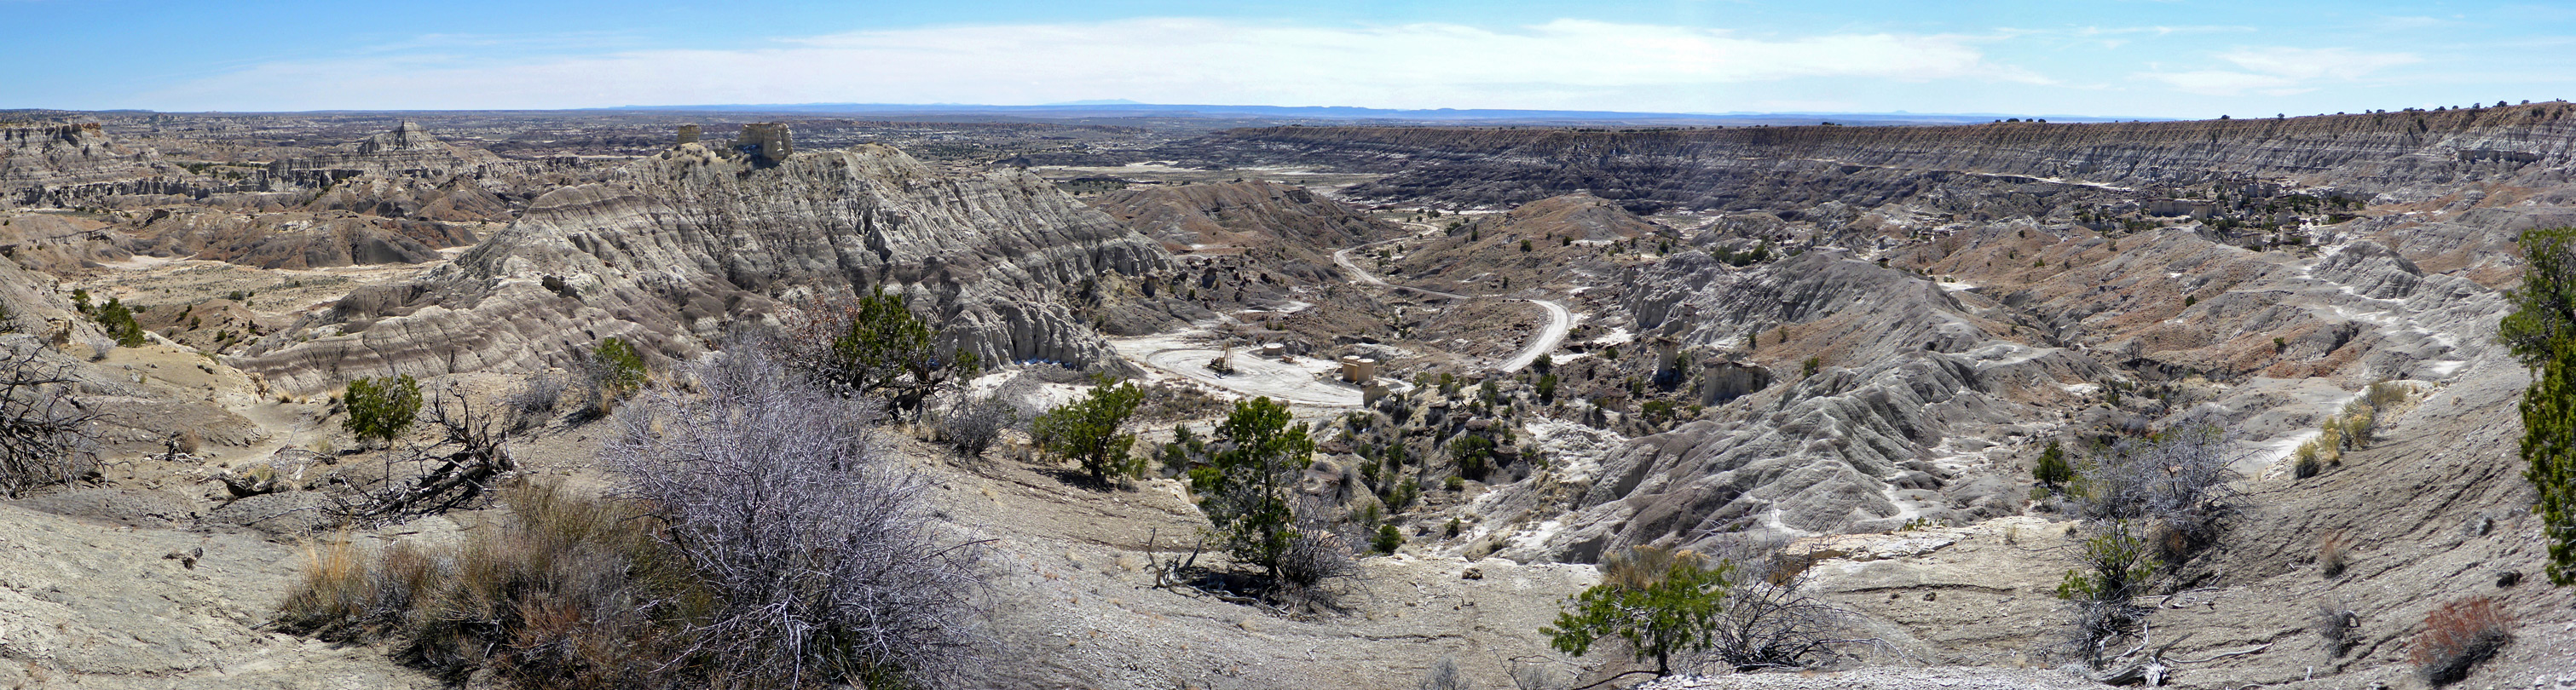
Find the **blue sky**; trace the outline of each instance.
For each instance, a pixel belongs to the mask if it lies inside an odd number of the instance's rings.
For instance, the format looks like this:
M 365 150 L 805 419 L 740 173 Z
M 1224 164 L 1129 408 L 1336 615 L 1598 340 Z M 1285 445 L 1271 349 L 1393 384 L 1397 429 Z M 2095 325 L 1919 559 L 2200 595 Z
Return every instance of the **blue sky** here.
M 1036 104 L 1109 98 L 1161 103 L 1617 110 L 1675 112 L 1802 111 L 2048 114 L 2187 118 L 2300 114 L 2576 97 L 2576 3 L 2079 1 L 1990 3 L 1679 0 L 1566 2 L 1344 1 L 1210 3 L 1146 1 L 796 3 L 747 0 L 720 2 L 145 2 L 126 0 L 0 0 L 0 54 L 13 67 L 0 82 L 0 108 L 224 110 L 577 108 L 628 105 L 819 102 Z

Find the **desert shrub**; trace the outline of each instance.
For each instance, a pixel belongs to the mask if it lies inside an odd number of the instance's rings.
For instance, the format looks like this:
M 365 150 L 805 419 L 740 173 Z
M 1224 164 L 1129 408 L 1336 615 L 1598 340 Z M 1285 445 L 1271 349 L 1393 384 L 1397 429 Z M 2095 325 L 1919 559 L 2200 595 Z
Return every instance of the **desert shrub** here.
M 2081 473 L 2083 516 L 2098 523 L 2145 523 L 2166 560 L 2177 563 L 2216 540 L 2221 520 L 2235 511 L 2237 495 L 2226 483 L 2237 475 L 2229 466 L 2224 431 L 2213 425 L 2183 424 L 2145 440 L 2127 438 L 2098 451 Z
M 1378 553 L 1392 554 L 1404 543 L 1405 539 L 1399 528 L 1393 524 L 1386 524 L 1380 526 L 1375 537 L 1372 542 L 1372 546 Z
M 969 459 L 980 458 L 1000 437 L 1003 431 L 1017 426 L 1020 422 L 1019 412 L 1008 402 L 996 396 L 982 396 L 959 402 L 948 414 L 940 419 L 941 434 L 960 456 Z
M 1740 672 L 1767 669 L 1804 668 L 1820 662 L 1840 640 L 1848 616 L 1842 611 L 1807 594 L 1806 559 L 1790 556 L 1783 541 L 1747 538 L 1729 543 L 1717 550 L 1727 567 L 1728 592 L 1706 653 L 1713 660 Z
M 1141 472 L 1142 462 L 1130 457 L 1129 451 L 1136 439 L 1135 435 L 1122 430 L 1144 397 L 1144 392 L 1133 383 L 1111 383 L 1104 380 L 1097 383 L 1084 399 L 1056 407 L 1038 416 L 1032 423 L 1031 436 L 1036 445 L 1047 453 L 1077 462 L 1097 485 L 1107 486 L 1111 476 Z
M 1419 483 L 1416 479 L 1408 478 L 1389 491 L 1386 501 L 1390 508 L 1400 510 L 1408 507 L 1419 498 L 1421 489 Z
M 2077 654 L 2098 665 L 2110 645 L 2136 632 L 2148 611 L 2132 601 L 2144 591 L 2160 565 L 2127 523 L 2116 523 L 2085 542 L 2077 560 L 2077 568 L 2067 571 L 2056 590 L 2057 597 L 2070 603 L 2074 615 L 2069 644 Z
M 2427 613 L 2424 631 L 2417 636 L 2411 645 L 2410 658 L 2426 681 L 2436 685 L 2444 685 L 2462 680 L 2475 665 L 2487 659 L 2511 639 L 2512 620 L 2492 598 L 2482 596 L 2451 601 Z
M 391 442 L 414 422 L 423 402 L 417 381 L 408 375 L 355 379 L 348 383 L 343 400 L 349 415 L 342 425 L 363 443 L 369 441 Z
M 1565 600 L 1565 607 L 1553 625 L 1541 629 L 1556 650 L 1578 656 L 1586 654 L 1597 641 L 1613 637 L 1626 639 L 1636 661 L 1654 660 L 1656 676 L 1670 675 L 1673 659 L 1710 648 L 1721 624 L 1722 605 L 1729 592 L 1729 563 L 1713 562 L 1698 553 L 1637 546 L 1603 560 L 1604 582 Z
M 2328 653 L 2330 659 L 2339 658 L 2353 646 L 2352 634 L 2358 626 L 2359 615 L 2335 600 L 2319 601 L 2310 626 L 2320 637 L 2324 651 Z
M 147 341 L 144 330 L 136 319 L 132 309 L 122 304 L 121 299 L 112 297 L 109 301 L 93 310 L 85 310 L 97 322 L 108 337 L 114 340 L 116 346 L 130 348 L 143 346 Z
M 2383 410 L 2389 410 L 2405 403 L 2414 392 L 2410 386 L 2392 381 L 2380 381 L 2372 384 L 2366 388 L 2361 400 L 2369 406 Z
M 2295 479 L 2305 479 L 2313 477 L 2321 473 L 2324 466 L 2320 459 L 2320 455 L 2317 449 L 2313 447 L 2313 442 L 2303 444 L 2294 451 L 2295 461 L 2293 467 L 2293 474 Z
M 2340 423 L 2339 436 L 2347 450 L 2358 450 L 2366 448 L 2375 437 L 2379 419 L 2379 410 L 2363 399 L 2357 398 L 2345 405 L 2337 419 Z
M 1449 451 L 1461 474 L 1467 476 L 1481 479 L 1492 469 L 1490 460 L 1497 444 L 1491 439 L 1472 434 L 1466 434 L 1455 438 L 1449 445 Z
M 631 344 L 619 338 L 610 337 L 603 339 L 593 347 L 591 360 L 596 364 L 595 379 L 598 383 L 622 394 L 640 389 L 646 382 L 648 375 L 646 364 L 637 349 Z
M 1153 383 L 1142 387 L 1146 396 L 1136 412 L 1136 418 L 1147 420 L 1182 420 L 1199 418 L 1225 409 L 1228 402 L 1195 385 L 1166 383 Z
M 567 385 L 565 378 L 552 370 L 529 375 L 506 394 L 502 401 L 511 417 L 513 428 L 524 428 L 541 422 L 553 414 L 562 401 Z
M 2067 458 L 2062 445 L 2059 441 L 2052 440 L 2042 452 L 2034 465 L 2033 472 L 2034 479 L 2051 492 L 2062 491 L 2067 483 L 2074 478 L 2074 470 Z
M 96 473 L 98 465 L 92 426 L 105 415 L 92 411 L 71 396 L 76 381 L 71 377 L 68 363 L 50 362 L 44 357 L 44 348 L 32 341 L 15 341 L 0 350 L 0 497 L 14 497 L 38 487 L 81 480 Z
M 1417 690 L 1467 690 L 1473 686 L 1463 678 L 1454 659 L 1443 658 L 1429 669 L 1417 686 Z
M 335 641 L 363 638 L 373 624 L 391 625 L 399 622 L 408 605 L 388 611 L 378 611 L 374 601 L 386 593 L 374 591 L 369 565 L 363 561 L 345 532 L 319 544 L 309 538 L 303 543 L 304 561 L 300 580 L 281 604 L 278 622 L 283 629 Z
M 602 449 L 602 459 L 623 476 L 625 493 L 642 502 L 661 529 L 657 539 L 684 556 L 708 598 L 674 643 L 710 677 L 733 684 L 780 687 L 843 683 L 941 686 L 955 683 L 983 641 L 971 626 L 983 583 L 981 542 L 960 542 L 939 532 L 930 506 L 927 482 L 883 450 L 872 429 L 881 418 L 872 405 L 835 395 L 791 375 L 756 348 L 743 348 L 694 371 L 700 395 L 651 388 L 620 421 L 620 433 Z
M 1811 377 L 1819 371 L 1822 363 L 1820 357 L 1815 356 L 1811 356 L 1802 361 L 1801 365 L 1802 375 Z
M 2344 530 L 2330 530 L 2319 536 L 2316 560 L 2323 575 L 2330 578 L 2340 575 L 2348 565 L 2347 558 L 2353 545 L 2353 539 Z
M 1272 600 L 1314 608 L 1330 608 L 1333 604 L 1333 595 L 1325 587 L 1333 582 L 1359 574 L 1352 547 L 1360 541 L 1355 533 L 1347 532 L 1348 524 L 1334 520 L 1328 507 L 1318 500 L 1309 497 L 1298 500 L 1293 509 L 1293 525 L 1287 536 L 1287 548 L 1279 561 L 1277 585 L 1271 593 Z
M 1204 497 L 1201 506 L 1211 521 L 1214 534 L 1236 561 L 1261 569 L 1272 583 L 1292 582 L 1287 560 L 1301 538 L 1299 506 L 1292 501 L 1299 475 L 1309 466 L 1314 445 L 1304 424 L 1292 424 L 1288 406 L 1264 397 L 1239 402 L 1217 430 L 1215 448 L 1207 466 L 1190 470 L 1192 489 Z

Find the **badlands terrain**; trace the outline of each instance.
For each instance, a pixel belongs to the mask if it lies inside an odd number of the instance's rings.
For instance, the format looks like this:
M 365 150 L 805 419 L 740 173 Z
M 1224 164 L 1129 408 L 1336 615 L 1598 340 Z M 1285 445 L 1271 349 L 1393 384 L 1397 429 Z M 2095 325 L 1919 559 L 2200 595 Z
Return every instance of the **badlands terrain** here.
M 490 497 L 399 520 L 348 520 L 349 488 L 385 479 L 404 450 L 442 440 L 426 423 L 385 447 L 352 437 L 340 394 L 353 379 L 401 375 L 494 408 L 530 382 L 571 376 L 604 338 L 631 344 L 657 379 L 876 288 L 902 295 L 943 345 L 986 364 L 979 378 L 931 396 L 920 421 L 887 424 L 885 447 L 924 476 L 944 528 L 990 541 L 977 686 L 1063 688 L 1414 688 L 1448 674 L 1458 687 L 2085 687 L 2141 681 L 2096 669 L 2067 645 L 2072 609 L 2057 593 L 2090 532 L 2032 470 L 2052 445 L 2083 463 L 2096 445 L 2216 424 L 2236 503 L 2216 537 L 2156 572 L 2137 648 L 2109 650 L 2162 685 L 2208 688 L 2426 687 L 2410 654 L 2436 606 L 2488 596 L 2511 618 L 2512 637 L 2457 686 L 2576 688 L 2576 590 L 2549 585 L 2517 408 L 2531 375 L 2495 338 L 2524 269 L 2518 234 L 2576 222 L 2576 104 L 2550 103 L 2248 120 L 1894 127 L 1516 128 L 1259 126 L 1168 120 L 1058 123 L 865 121 L 717 113 L 200 114 L 0 112 L 0 338 L 63 374 L 95 422 L 96 471 L 0 500 L 0 688 L 369 688 L 449 685 L 377 646 L 291 635 L 276 620 L 319 544 L 454 546 L 507 517 Z M 1151 454 L 1183 427 L 1205 438 L 1235 399 L 1272 397 L 1317 430 L 1303 491 L 1353 535 L 1391 525 L 1401 545 L 1362 557 L 1327 607 L 1277 607 L 1173 585 L 1161 563 L 1188 555 L 1209 523 L 1179 472 L 1159 464 L 1104 488 L 1032 450 L 1022 429 L 977 459 L 950 451 L 936 422 L 983 395 L 1035 414 L 1112 378 L 1148 386 L 1135 454 Z M 1571 657 L 1548 644 L 1561 601 L 1603 581 L 1600 561 L 1639 546 L 1721 552 L 1751 538 L 1781 541 L 1842 639 L 1802 671 L 1746 674 L 1703 660 L 1655 681 L 1621 649 Z M 600 459 L 616 413 L 548 407 L 506 423 L 507 481 L 545 481 L 595 493 L 619 482 Z M 2375 430 L 2311 474 L 2295 456 L 2377 383 Z M 109 298 L 132 310 L 141 338 L 121 344 L 95 314 Z

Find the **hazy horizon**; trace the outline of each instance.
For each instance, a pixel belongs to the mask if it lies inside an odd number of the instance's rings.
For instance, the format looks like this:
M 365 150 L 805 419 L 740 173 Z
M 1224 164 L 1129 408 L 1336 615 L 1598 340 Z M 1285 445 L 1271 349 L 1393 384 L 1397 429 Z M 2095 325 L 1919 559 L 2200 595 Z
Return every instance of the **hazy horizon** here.
M 1985 113 L 2127 118 L 2257 117 L 2560 99 L 2576 69 L 2576 8 L 2506 3 L 1989 3 L 1931 6 L 1914 3 L 1600 2 L 1575 8 L 1532 2 L 1099 3 L 980 2 L 862 6 L 743 1 L 715 10 L 683 2 L 451 2 L 432 9 L 289 2 L 166 5 L 131 1 L 0 0 L 15 15 L 2 53 L 34 66 L 0 88 L 0 108 L 285 112 L 321 110 L 539 110 L 718 104 L 962 104 L 1016 106 L 1092 101 L 1291 107 L 1560 110 L 1662 113 Z

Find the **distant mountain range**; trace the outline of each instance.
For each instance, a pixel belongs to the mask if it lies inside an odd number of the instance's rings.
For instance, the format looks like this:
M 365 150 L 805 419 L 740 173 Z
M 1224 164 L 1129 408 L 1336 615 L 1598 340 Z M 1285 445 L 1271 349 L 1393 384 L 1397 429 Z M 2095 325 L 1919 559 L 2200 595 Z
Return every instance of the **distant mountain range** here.
M 1779 112 L 1675 113 L 1564 110 L 1468 109 L 1387 109 L 1343 106 L 1299 106 L 1150 104 L 1116 99 L 1019 106 L 963 104 L 880 104 L 846 103 L 632 106 L 604 109 L 618 111 L 742 112 L 817 115 L 843 114 L 881 116 L 966 115 L 1041 119 L 1132 118 L 1254 119 L 1280 121 L 1312 120 L 1345 123 L 1360 121 L 1410 123 L 1674 126 L 1679 125 L 1808 125 L 1826 123 L 1857 125 L 1959 124 L 2014 118 L 2070 122 L 2095 122 L 2168 119 L 1979 113 L 1929 114 L 1909 113 Z

